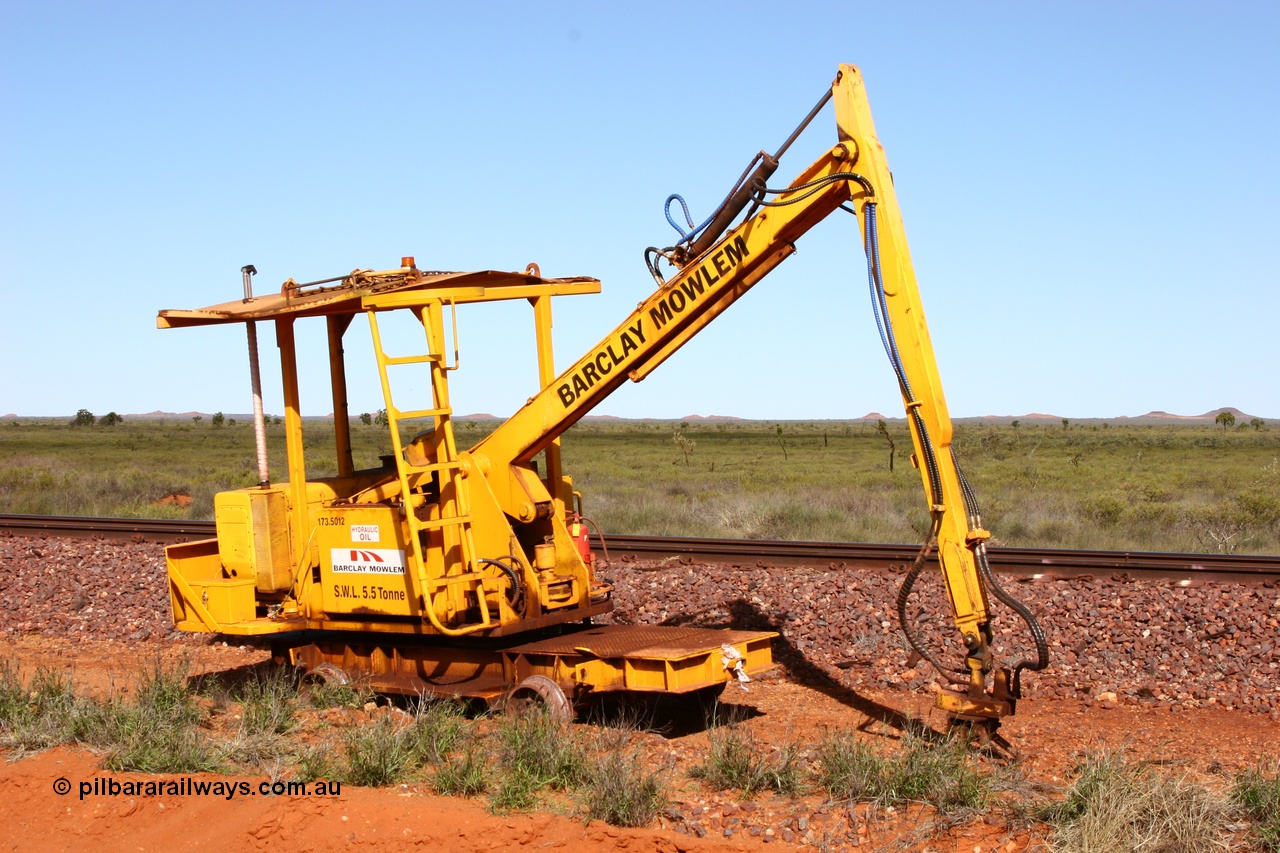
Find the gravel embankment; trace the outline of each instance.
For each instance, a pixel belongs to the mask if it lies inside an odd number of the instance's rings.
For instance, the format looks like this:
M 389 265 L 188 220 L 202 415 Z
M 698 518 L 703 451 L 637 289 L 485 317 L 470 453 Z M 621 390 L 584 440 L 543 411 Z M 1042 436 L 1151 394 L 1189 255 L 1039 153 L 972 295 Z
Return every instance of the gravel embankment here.
M 7 634 L 31 634 L 74 639 L 154 640 L 180 637 L 172 628 L 163 546 L 152 543 L 135 543 L 123 541 L 15 536 L 0 537 L 0 632 Z
M 1107 703 L 1153 703 L 1178 708 L 1233 707 L 1280 716 L 1280 588 L 1258 584 L 1201 584 L 1181 587 L 1175 583 L 1090 578 L 1003 581 L 1006 590 L 1037 613 L 1050 645 L 1051 665 L 1044 673 L 1024 673 L 1024 694 Z M 655 564 L 617 562 L 603 573 L 615 583 L 616 622 L 725 625 L 779 630 L 773 654 L 794 675 L 807 680 L 829 680 L 851 688 L 919 690 L 937 678 L 934 669 L 910 653 L 899 629 L 896 602 L 901 577 L 897 574 L 840 569 L 679 565 L 659 570 Z M 940 577 L 924 574 L 910 600 L 908 614 L 923 645 L 944 665 L 963 663 Z M 1012 609 L 995 604 L 997 652 L 1006 666 L 1034 654 L 1028 630 Z
M 1146 703 L 1182 708 L 1214 706 L 1239 708 L 1280 717 L 1280 588 L 1259 584 L 1179 584 L 1105 578 L 1047 579 L 1025 583 L 1006 581 L 1007 590 L 1037 612 L 1050 642 L 1051 669 L 1023 676 L 1026 695 L 1099 702 Z M 898 574 L 846 569 L 735 567 L 615 561 L 603 574 L 615 583 L 615 622 L 772 628 L 781 632 L 774 655 L 794 677 L 873 689 L 922 690 L 937 677 L 929 665 L 909 654 L 897 625 Z M 0 633 L 93 639 L 173 641 L 162 546 L 151 543 L 9 536 L 0 538 Z M 943 663 L 960 663 L 954 642 L 939 578 L 925 574 L 911 600 L 909 614 L 921 638 Z M 1024 625 L 1010 609 L 996 605 L 997 650 L 1006 664 L 1030 655 L 1032 646 Z

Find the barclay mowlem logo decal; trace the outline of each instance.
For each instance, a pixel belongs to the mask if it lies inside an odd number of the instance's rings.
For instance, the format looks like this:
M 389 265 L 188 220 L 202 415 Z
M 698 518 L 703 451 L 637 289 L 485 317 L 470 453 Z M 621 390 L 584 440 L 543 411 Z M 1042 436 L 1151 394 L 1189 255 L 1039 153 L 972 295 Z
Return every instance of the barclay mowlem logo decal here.
M 331 548 L 330 558 L 333 572 L 353 574 L 403 574 L 405 566 L 404 550 L 393 549 L 347 548 Z

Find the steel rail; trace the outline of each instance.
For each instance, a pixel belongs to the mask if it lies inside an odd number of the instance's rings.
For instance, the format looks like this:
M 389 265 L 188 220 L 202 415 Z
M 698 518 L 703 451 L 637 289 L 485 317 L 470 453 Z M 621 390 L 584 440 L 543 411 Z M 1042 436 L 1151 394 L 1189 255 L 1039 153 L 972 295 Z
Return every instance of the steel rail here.
M 919 546 L 778 540 L 748 540 L 611 535 L 604 538 L 611 556 L 623 563 L 654 571 L 694 563 L 719 563 L 744 567 L 816 566 L 886 570 L 913 561 Z M 1258 555 L 1101 551 L 991 547 L 987 550 L 993 569 L 1002 573 L 1032 577 L 1096 575 L 1136 578 L 1280 581 L 1280 556 Z M 62 537 L 124 538 L 142 541 L 175 541 L 216 536 L 214 521 L 194 520 L 100 518 L 0 514 L 0 531 L 15 535 L 38 535 Z M 599 536 L 591 535 L 593 549 L 600 550 Z

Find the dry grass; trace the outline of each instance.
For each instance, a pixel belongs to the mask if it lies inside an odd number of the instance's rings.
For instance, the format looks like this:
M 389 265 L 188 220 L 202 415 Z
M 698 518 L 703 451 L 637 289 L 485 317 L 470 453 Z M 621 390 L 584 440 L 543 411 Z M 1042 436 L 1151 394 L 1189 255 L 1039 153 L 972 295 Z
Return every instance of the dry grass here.
M 1275 759 L 1263 759 L 1256 766 L 1237 776 L 1232 793 L 1232 801 L 1253 825 L 1260 843 L 1265 849 L 1274 853 L 1280 850 L 1280 762 Z
M 883 807 L 913 802 L 929 804 L 942 814 L 985 810 L 993 803 L 996 780 L 993 774 L 982 769 L 965 740 L 957 738 L 938 743 L 907 733 L 898 752 L 886 755 L 878 752 L 852 731 L 829 733 L 818 745 L 815 754 L 817 784 L 835 801 L 868 802 Z
M 609 533 L 878 542 L 918 542 L 928 521 L 918 472 L 907 463 L 908 438 L 903 425 L 890 426 L 903 463 L 888 472 L 883 438 L 864 422 L 784 423 L 785 457 L 774 422 L 688 423 L 630 421 L 619 423 L 581 422 L 564 435 L 565 470 L 584 491 L 587 513 Z M 985 520 L 1000 542 L 1009 546 L 1262 553 L 1280 550 L 1280 428 L 1180 426 L 1025 425 L 1014 427 L 961 424 L 956 427 L 955 449 L 982 502 Z M 51 514 L 209 518 L 214 492 L 256 483 L 251 425 L 217 427 L 185 421 L 136 421 L 105 427 L 75 428 L 60 420 L 0 427 L 0 511 Z M 335 471 L 332 424 L 310 421 L 304 425 L 309 476 L 328 476 Z M 352 431 L 357 467 L 373 465 L 391 444 L 384 428 L 355 424 Z M 495 427 L 497 421 L 458 423 L 458 444 L 468 447 Z M 284 477 L 282 426 L 268 428 L 275 479 Z M 155 503 L 169 494 L 190 495 L 189 508 Z M 677 432 L 693 443 L 687 455 L 672 439 Z
M 492 811 L 507 812 L 547 806 L 623 826 L 651 826 L 668 802 L 666 778 L 680 769 L 658 763 L 646 746 L 657 736 L 627 725 L 599 728 L 563 725 L 537 713 L 517 718 L 469 717 L 453 702 L 411 702 L 409 713 L 383 707 L 370 722 L 363 711 L 348 708 L 344 718 L 358 723 L 335 734 L 305 699 L 286 692 L 291 680 L 268 669 L 230 689 L 205 680 L 206 694 L 196 694 L 181 668 L 149 667 L 141 675 L 133 697 L 89 698 L 65 676 L 41 670 L 24 681 L 10 664 L 0 661 L 0 746 L 13 756 L 63 743 L 82 743 L 103 751 L 105 768 L 153 773 L 250 772 L 302 781 L 327 780 L 377 787 L 407 781 L 428 782 L 442 795 L 487 796 Z M 829 733 L 812 746 L 791 741 L 772 748 L 755 737 L 750 720 L 711 727 L 704 762 L 688 771 L 707 788 L 736 791 L 745 799 L 765 791 L 790 796 L 815 787 L 837 803 L 867 802 L 882 806 L 924 802 L 935 809 L 934 830 L 974 814 L 1003 814 L 1012 824 L 1033 812 L 1051 827 L 1050 846 L 1060 853 L 1127 851 L 1194 853 L 1231 849 L 1233 838 L 1249 831 L 1265 850 L 1280 851 L 1280 765 L 1270 758 L 1236 777 L 1229 798 L 1183 776 L 1167 774 L 1115 752 L 1087 756 L 1060 802 L 1038 807 L 1028 789 L 1007 785 L 1006 773 L 981 761 L 961 739 L 937 743 L 908 733 L 896 752 L 874 751 L 854 731 Z
M 1053 827 L 1050 844 L 1057 853 L 1114 853 L 1118 851 L 1150 851 L 1154 853 L 1205 853 L 1232 849 L 1226 830 L 1231 811 L 1226 798 L 1183 776 L 1160 773 L 1145 765 L 1127 760 L 1120 751 L 1089 755 L 1079 768 L 1077 779 L 1067 791 L 1065 801 L 1045 809 L 1044 816 Z
M 787 742 L 775 748 L 759 742 L 749 726 L 730 720 L 708 732 L 709 746 L 705 761 L 690 772 L 693 777 L 700 779 L 715 789 L 738 791 L 744 799 L 764 791 L 773 791 L 787 796 L 799 794 L 803 788 L 802 750 L 797 743 Z

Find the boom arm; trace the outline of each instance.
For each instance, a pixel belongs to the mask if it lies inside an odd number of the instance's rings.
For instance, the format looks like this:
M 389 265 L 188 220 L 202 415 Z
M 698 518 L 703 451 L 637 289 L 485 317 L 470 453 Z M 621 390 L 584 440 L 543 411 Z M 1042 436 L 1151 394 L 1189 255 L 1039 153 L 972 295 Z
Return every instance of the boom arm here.
M 964 718 L 991 720 L 1012 712 L 1018 682 L 998 670 L 992 692 L 984 686 L 992 667 L 987 587 L 1006 600 L 986 565 L 984 539 L 976 504 L 951 454 L 952 428 L 921 303 L 890 171 L 876 134 L 860 71 L 842 64 L 832 87 L 839 141 L 770 201 L 756 194 L 759 209 L 691 260 L 652 293 L 613 331 L 471 451 L 504 511 L 516 518 L 538 480 L 527 475 L 532 458 L 628 379 L 640 381 L 795 251 L 793 242 L 836 209 L 851 203 L 862 227 L 871 273 L 873 298 L 882 312 L 882 334 L 902 390 L 915 452 L 931 511 L 937 551 L 957 625 L 967 650 L 968 691 L 939 703 Z M 1017 670 L 1047 665 L 1047 650 L 1033 618 L 1022 608 L 1036 636 L 1039 661 L 1020 663 Z M 903 605 L 922 563 L 921 559 L 904 585 Z

